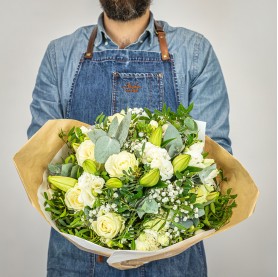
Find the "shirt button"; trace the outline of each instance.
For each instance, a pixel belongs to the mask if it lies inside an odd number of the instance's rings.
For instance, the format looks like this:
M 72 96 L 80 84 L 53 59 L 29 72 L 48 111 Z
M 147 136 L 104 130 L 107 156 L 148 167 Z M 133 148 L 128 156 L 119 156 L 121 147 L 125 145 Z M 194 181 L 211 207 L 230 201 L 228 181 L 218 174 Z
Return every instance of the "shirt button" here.
M 108 45 L 108 41 L 105 41 L 105 45 Z

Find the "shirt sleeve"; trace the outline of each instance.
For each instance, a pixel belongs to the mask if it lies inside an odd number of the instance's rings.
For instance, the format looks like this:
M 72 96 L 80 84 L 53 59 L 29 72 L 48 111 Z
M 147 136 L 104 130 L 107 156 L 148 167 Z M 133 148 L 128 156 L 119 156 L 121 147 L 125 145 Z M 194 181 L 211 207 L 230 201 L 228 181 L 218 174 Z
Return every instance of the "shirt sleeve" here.
M 55 50 L 55 46 L 54 42 L 51 42 L 48 47 L 46 51 L 40 66 L 32 96 L 32 101 L 30 107 L 32 118 L 31 123 L 27 131 L 28 138 L 38 131 L 38 130 L 47 120 L 52 119 L 62 118 L 63 114 L 58 90 L 57 79 L 57 70 Z
M 218 60 L 212 47 L 208 40 L 201 36 L 195 45 L 193 56 L 193 62 L 192 66 L 193 76 L 190 86 L 189 97 L 189 103 L 194 103 L 194 107 L 191 114 L 194 119 L 204 121 L 207 123 L 206 134 L 232 154 L 231 142 L 229 135 L 229 101 L 226 87 L 223 75 Z

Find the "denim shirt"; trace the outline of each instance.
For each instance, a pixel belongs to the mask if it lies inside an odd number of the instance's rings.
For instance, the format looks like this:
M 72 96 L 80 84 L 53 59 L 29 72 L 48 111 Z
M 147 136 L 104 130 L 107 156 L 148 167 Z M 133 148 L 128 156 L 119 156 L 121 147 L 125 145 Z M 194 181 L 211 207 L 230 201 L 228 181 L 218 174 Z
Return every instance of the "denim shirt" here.
M 157 22 L 162 25 L 166 35 L 169 51 L 174 56 L 175 67 L 181 103 L 185 106 L 187 106 L 194 101 L 194 108 L 191 114 L 194 119 L 207 122 L 206 134 L 213 139 L 231 153 L 231 142 L 229 138 L 229 101 L 223 75 L 218 60 L 210 43 L 204 36 L 200 34 L 181 27 L 172 27 L 162 20 Z M 78 28 L 73 34 L 65 36 L 50 42 L 42 61 L 38 74 L 35 87 L 33 93 L 33 100 L 30 107 L 32 115 L 32 121 L 27 133 L 30 138 L 47 120 L 52 119 L 65 118 L 68 102 L 73 81 L 80 59 L 86 50 L 90 35 L 95 25 Z M 151 14 L 150 21 L 146 29 L 140 36 L 137 41 L 127 46 L 125 49 L 135 50 L 160 52 L 158 40 L 155 32 L 153 15 Z M 118 49 L 118 47 L 109 37 L 106 33 L 103 24 L 103 15 L 101 14 L 98 20 L 98 32 L 95 42 L 94 51 L 103 51 L 109 49 Z

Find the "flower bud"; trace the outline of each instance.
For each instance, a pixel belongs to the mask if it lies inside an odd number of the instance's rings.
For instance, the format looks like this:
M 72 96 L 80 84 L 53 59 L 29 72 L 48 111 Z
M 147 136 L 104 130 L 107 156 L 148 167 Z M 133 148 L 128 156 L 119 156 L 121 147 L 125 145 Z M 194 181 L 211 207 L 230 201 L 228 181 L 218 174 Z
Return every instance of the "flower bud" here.
M 117 178 L 110 178 L 110 179 L 106 181 L 106 186 L 109 188 L 121 188 L 122 186 L 123 185 L 121 180 Z
M 212 192 L 208 194 L 206 198 L 207 201 L 210 201 L 214 200 L 219 196 L 219 192 Z
M 96 163 L 93 160 L 87 159 L 83 162 L 82 166 L 85 172 L 87 172 L 91 174 L 95 174 L 97 171 Z
M 80 143 L 72 143 L 72 146 L 75 152 L 76 152 L 78 148 L 80 145 Z
M 66 192 L 70 189 L 73 188 L 78 181 L 75 179 L 70 177 L 60 176 L 48 176 L 48 182 L 53 185 L 57 188 L 65 192 Z
M 149 139 L 149 142 L 156 146 L 160 146 L 161 145 L 162 135 L 162 127 L 160 126 L 156 128 L 153 132 Z
M 155 169 L 152 169 L 141 178 L 139 182 L 143 187 L 151 187 L 157 184 L 159 180 L 160 176 L 160 173 L 158 168 L 153 168 Z
M 191 156 L 187 154 L 181 154 L 174 158 L 174 159 L 172 163 L 174 171 L 175 172 L 179 171 L 180 172 L 181 172 L 186 169 L 188 165 L 191 158 Z

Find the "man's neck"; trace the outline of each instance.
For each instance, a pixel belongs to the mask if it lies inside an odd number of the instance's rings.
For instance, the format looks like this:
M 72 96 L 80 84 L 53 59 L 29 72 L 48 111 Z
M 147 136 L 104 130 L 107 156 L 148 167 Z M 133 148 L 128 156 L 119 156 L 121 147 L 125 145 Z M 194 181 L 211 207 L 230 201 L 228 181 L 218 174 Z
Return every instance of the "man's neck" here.
M 150 10 L 148 9 L 144 15 L 139 18 L 132 20 L 124 22 L 120 21 L 116 21 L 108 18 L 106 14 L 104 12 L 104 25 L 106 32 L 109 36 L 121 49 L 138 40 L 138 39 L 142 33 L 143 33 L 147 26 L 149 22 L 150 16 Z

